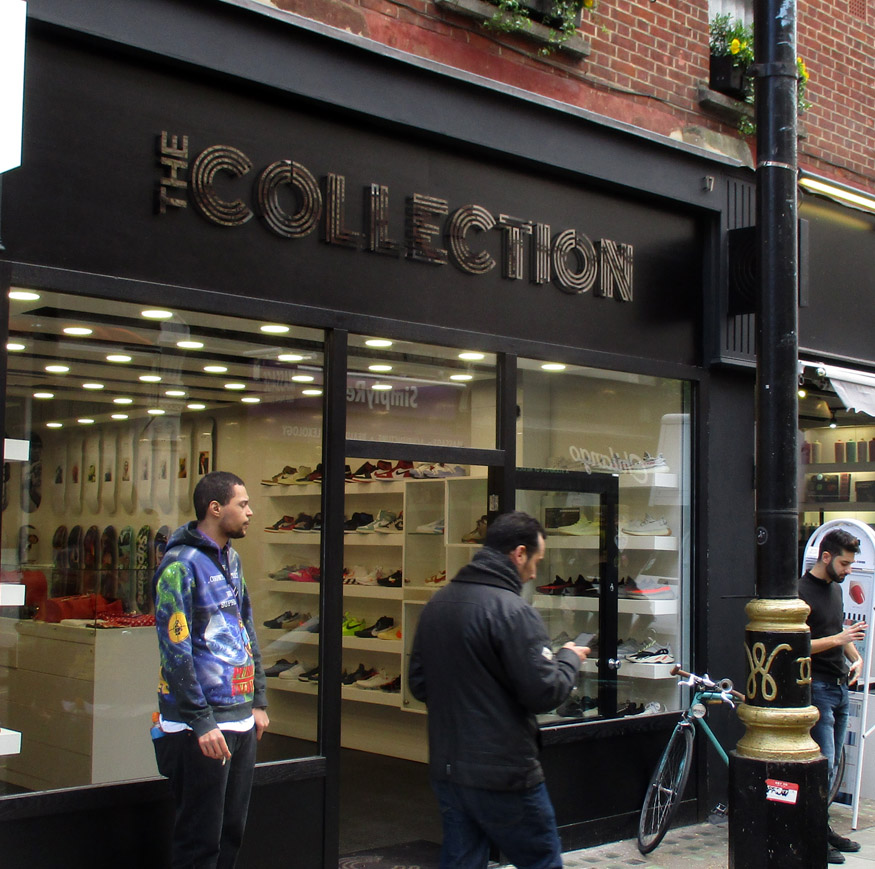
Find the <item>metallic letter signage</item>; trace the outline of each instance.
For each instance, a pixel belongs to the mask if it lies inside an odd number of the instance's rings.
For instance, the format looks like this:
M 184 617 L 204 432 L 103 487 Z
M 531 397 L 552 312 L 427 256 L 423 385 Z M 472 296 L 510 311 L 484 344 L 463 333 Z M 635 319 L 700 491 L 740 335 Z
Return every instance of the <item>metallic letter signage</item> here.
M 488 250 L 490 232 L 500 234 L 501 277 L 514 281 L 528 280 L 533 285 L 555 284 L 561 291 L 578 296 L 593 291 L 592 296 L 630 303 L 633 299 L 633 246 L 601 238 L 595 242 L 575 228 L 565 228 L 553 235 L 552 224 L 490 211 L 482 205 L 470 203 L 451 210 L 447 199 L 417 192 L 408 195 L 404 212 L 404 241 L 395 240 L 390 231 L 390 190 L 375 181 L 363 187 L 361 230 L 349 227 L 346 213 L 356 213 L 347 200 L 345 175 L 330 171 L 320 180 L 305 166 L 288 158 L 268 164 L 258 175 L 252 188 L 255 211 L 269 231 L 287 240 L 303 239 L 321 224 L 321 239 L 327 244 L 441 267 L 451 262 L 464 273 L 482 277 L 496 267 L 496 259 Z M 245 184 L 239 181 L 254 168 L 248 155 L 229 145 L 215 145 L 202 150 L 190 164 L 189 137 L 162 132 L 158 137 L 157 150 L 160 169 L 155 211 L 159 214 L 187 207 L 189 200 L 207 221 L 226 228 L 237 228 L 251 219 L 254 213 L 242 198 L 223 198 L 215 187 L 219 172 L 232 176 L 224 181 L 229 191 L 244 192 Z

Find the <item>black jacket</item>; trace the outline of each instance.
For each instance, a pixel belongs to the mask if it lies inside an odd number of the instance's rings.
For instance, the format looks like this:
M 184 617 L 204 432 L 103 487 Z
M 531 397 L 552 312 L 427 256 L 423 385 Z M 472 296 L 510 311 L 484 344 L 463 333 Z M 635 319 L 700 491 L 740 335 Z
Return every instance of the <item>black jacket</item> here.
M 431 777 L 464 785 L 498 791 L 514 791 L 532 788 L 545 780 L 539 760 L 539 737 L 535 713 L 547 712 L 563 702 L 575 683 L 581 663 L 574 651 L 562 649 L 554 656 L 544 624 L 536 610 L 520 597 L 522 585 L 518 572 L 508 556 L 484 547 L 447 587 L 438 591 L 424 608 L 415 635 L 408 682 L 413 695 L 427 704 Z

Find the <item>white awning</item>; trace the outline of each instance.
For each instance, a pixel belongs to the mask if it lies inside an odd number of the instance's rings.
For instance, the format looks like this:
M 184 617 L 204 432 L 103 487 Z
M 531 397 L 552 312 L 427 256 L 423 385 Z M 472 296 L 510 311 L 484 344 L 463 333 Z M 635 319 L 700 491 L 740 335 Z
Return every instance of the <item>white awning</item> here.
M 824 376 L 828 378 L 832 386 L 843 402 L 847 410 L 863 412 L 875 418 L 875 375 L 860 371 L 818 362 L 799 360 L 800 374 L 804 368 L 815 368 L 824 372 Z

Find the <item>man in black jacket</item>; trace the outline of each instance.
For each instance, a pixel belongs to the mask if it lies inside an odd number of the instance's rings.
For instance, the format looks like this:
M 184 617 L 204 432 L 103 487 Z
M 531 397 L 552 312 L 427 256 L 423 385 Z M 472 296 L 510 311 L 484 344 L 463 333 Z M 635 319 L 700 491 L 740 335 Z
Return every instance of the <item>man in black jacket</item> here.
M 491 839 L 519 869 L 559 869 L 563 864 L 554 813 L 538 757 L 539 736 L 535 714 L 551 710 L 568 698 L 589 648 L 568 643 L 554 654 L 544 625 L 537 611 L 521 598 L 522 584 L 534 579 L 545 549 L 545 531 L 536 519 L 519 511 L 498 516 L 488 528 L 484 546 L 447 586 L 436 593 L 423 610 L 414 641 L 408 684 L 414 696 L 427 704 L 430 754 L 429 771 L 441 810 L 444 835 L 440 869 L 486 869 Z

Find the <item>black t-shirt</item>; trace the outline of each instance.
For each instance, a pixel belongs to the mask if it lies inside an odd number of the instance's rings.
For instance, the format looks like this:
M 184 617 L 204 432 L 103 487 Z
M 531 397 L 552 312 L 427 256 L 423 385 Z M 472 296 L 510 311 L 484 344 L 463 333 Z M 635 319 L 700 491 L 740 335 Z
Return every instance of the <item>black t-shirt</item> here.
M 820 580 L 809 572 L 804 574 L 799 584 L 799 597 L 809 605 L 811 611 L 807 619 L 812 640 L 841 633 L 844 628 L 843 599 L 841 585 L 835 582 Z M 843 646 L 837 646 L 812 656 L 812 676 L 831 680 L 848 674 L 849 666 L 844 654 Z

